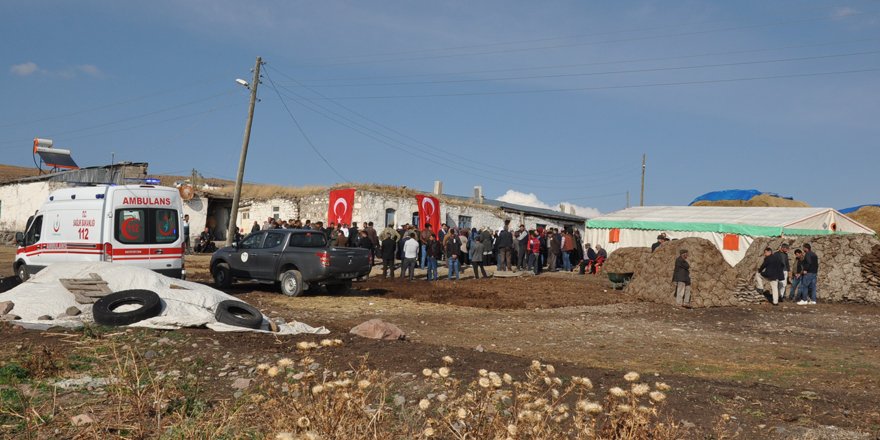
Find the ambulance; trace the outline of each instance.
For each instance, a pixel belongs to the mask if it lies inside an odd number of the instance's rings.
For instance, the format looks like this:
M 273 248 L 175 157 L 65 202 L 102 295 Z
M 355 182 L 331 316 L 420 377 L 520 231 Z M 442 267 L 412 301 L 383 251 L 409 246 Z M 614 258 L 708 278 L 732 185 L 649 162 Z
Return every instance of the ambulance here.
M 64 262 L 94 262 L 101 261 L 148 268 L 165 275 L 178 278 L 185 278 L 184 252 L 185 240 L 180 224 L 182 216 L 182 204 L 179 192 L 175 188 L 147 185 L 94 185 L 65 188 L 52 192 L 37 213 L 28 219 L 25 232 L 16 234 L 17 247 L 14 269 L 19 279 L 23 281 L 50 264 Z

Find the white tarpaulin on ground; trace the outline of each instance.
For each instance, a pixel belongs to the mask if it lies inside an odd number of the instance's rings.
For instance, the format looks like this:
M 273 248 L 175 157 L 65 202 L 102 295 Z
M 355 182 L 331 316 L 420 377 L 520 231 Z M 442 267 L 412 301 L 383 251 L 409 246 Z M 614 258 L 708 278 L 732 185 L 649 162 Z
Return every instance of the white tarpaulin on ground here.
M 703 238 L 713 242 L 731 266 L 735 266 L 744 256 L 755 237 L 803 236 L 856 233 L 875 234 L 871 230 L 831 208 L 793 207 L 728 207 L 706 206 L 650 206 L 646 207 L 634 207 L 593 218 L 587 221 L 585 241 L 593 245 L 599 244 L 609 252 L 624 247 L 649 247 L 656 241 L 659 234 L 664 232 L 674 239 L 693 237 Z
M 208 286 L 167 277 L 144 268 L 100 262 L 86 263 L 67 263 L 50 265 L 24 283 L 0 295 L 0 301 L 10 301 L 15 304 L 11 314 L 21 317 L 21 322 L 42 325 L 55 325 L 67 327 L 75 327 L 92 320 L 91 304 L 80 304 L 75 301 L 74 295 L 61 284 L 60 279 L 87 279 L 93 272 L 107 282 L 111 291 L 135 289 L 144 289 L 156 292 L 162 301 L 162 311 L 158 316 L 129 325 L 133 327 L 143 327 L 161 329 L 176 329 L 184 327 L 207 327 L 216 331 L 260 331 L 270 332 L 268 318 L 264 316 L 261 330 L 255 330 L 219 323 L 214 316 L 218 303 L 227 300 L 240 300 Z M 302 333 L 323 334 L 330 333 L 325 327 L 315 328 L 296 321 L 278 325 L 280 334 L 289 335 Z M 71 306 L 79 308 L 84 313 L 75 317 L 64 317 L 66 310 Z M 50 321 L 36 319 L 45 315 L 56 318 Z

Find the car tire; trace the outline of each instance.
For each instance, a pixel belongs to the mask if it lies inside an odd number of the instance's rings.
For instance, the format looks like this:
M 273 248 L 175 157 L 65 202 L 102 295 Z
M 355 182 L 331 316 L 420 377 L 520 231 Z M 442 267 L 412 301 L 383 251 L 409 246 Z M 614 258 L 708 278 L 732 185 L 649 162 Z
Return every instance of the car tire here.
M 299 296 L 304 292 L 302 277 L 301 273 L 297 270 L 288 270 L 281 275 L 280 282 L 280 291 L 285 295 L 294 297 Z
M 257 309 L 244 302 L 235 300 L 226 300 L 219 303 L 215 313 L 215 317 L 218 322 L 234 326 L 252 329 L 259 329 L 262 325 L 263 317 L 262 313 Z
M 24 282 L 29 279 L 30 275 L 28 271 L 27 266 L 23 261 L 16 266 L 16 275 L 20 282 Z
M 215 285 L 220 288 L 228 288 L 232 286 L 233 280 L 231 273 L 230 266 L 226 263 L 219 263 L 214 266 L 212 273 Z
M 117 326 L 128 325 L 158 316 L 162 310 L 162 303 L 160 297 L 154 291 L 139 289 L 118 291 L 107 295 L 95 302 L 92 309 L 95 322 L 102 325 Z M 127 304 L 140 304 L 141 308 L 125 312 L 116 312 L 116 308 Z
M 350 290 L 352 286 L 351 280 L 347 282 L 336 284 L 327 284 L 326 288 L 329 294 L 334 295 L 342 295 L 347 294 Z

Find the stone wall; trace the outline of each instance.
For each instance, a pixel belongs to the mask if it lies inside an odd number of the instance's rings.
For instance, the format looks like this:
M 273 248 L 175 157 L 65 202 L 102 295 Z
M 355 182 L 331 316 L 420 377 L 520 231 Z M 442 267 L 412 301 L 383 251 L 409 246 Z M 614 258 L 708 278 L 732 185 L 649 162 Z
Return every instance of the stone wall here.
M 763 259 L 763 249 L 768 246 L 775 250 L 783 242 L 782 238 L 757 238 L 749 248 L 744 259 L 734 267 L 727 264 L 714 244 L 707 240 L 696 238 L 687 238 L 666 243 L 653 253 L 646 247 L 644 252 L 629 251 L 619 255 L 615 251 L 609 258 L 608 265 L 632 268 L 635 275 L 625 290 L 645 300 L 662 303 L 674 303 L 672 279 L 674 264 L 680 249 L 688 249 L 692 283 L 692 306 L 699 307 L 745 305 L 766 302 L 765 296 L 756 291 L 754 282 L 755 274 Z M 880 304 L 880 240 L 873 236 L 857 234 L 804 237 L 786 237 L 784 241 L 791 244 L 790 261 L 793 270 L 795 266 L 794 250 L 806 242 L 810 243 L 819 258 L 820 266 L 817 285 L 817 295 L 820 302 L 847 302 Z

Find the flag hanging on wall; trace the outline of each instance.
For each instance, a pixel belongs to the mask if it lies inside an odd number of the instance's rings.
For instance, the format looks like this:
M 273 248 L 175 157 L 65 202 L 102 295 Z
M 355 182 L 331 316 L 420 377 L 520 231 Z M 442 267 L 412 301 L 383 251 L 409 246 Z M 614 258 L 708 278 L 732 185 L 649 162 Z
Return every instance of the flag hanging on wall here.
M 328 211 L 328 225 L 333 224 L 351 224 L 354 205 L 354 200 L 355 188 L 349 188 L 347 189 L 339 189 L 330 191 Z
M 418 195 L 416 197 L 418 205 L 419 219 L 419 229 L 421 230 L 426 228 L 426 223 L 430 223 L 435 236 L 436 238 L 440 223 L 440 203 L 438 199 L 432 196 Z

